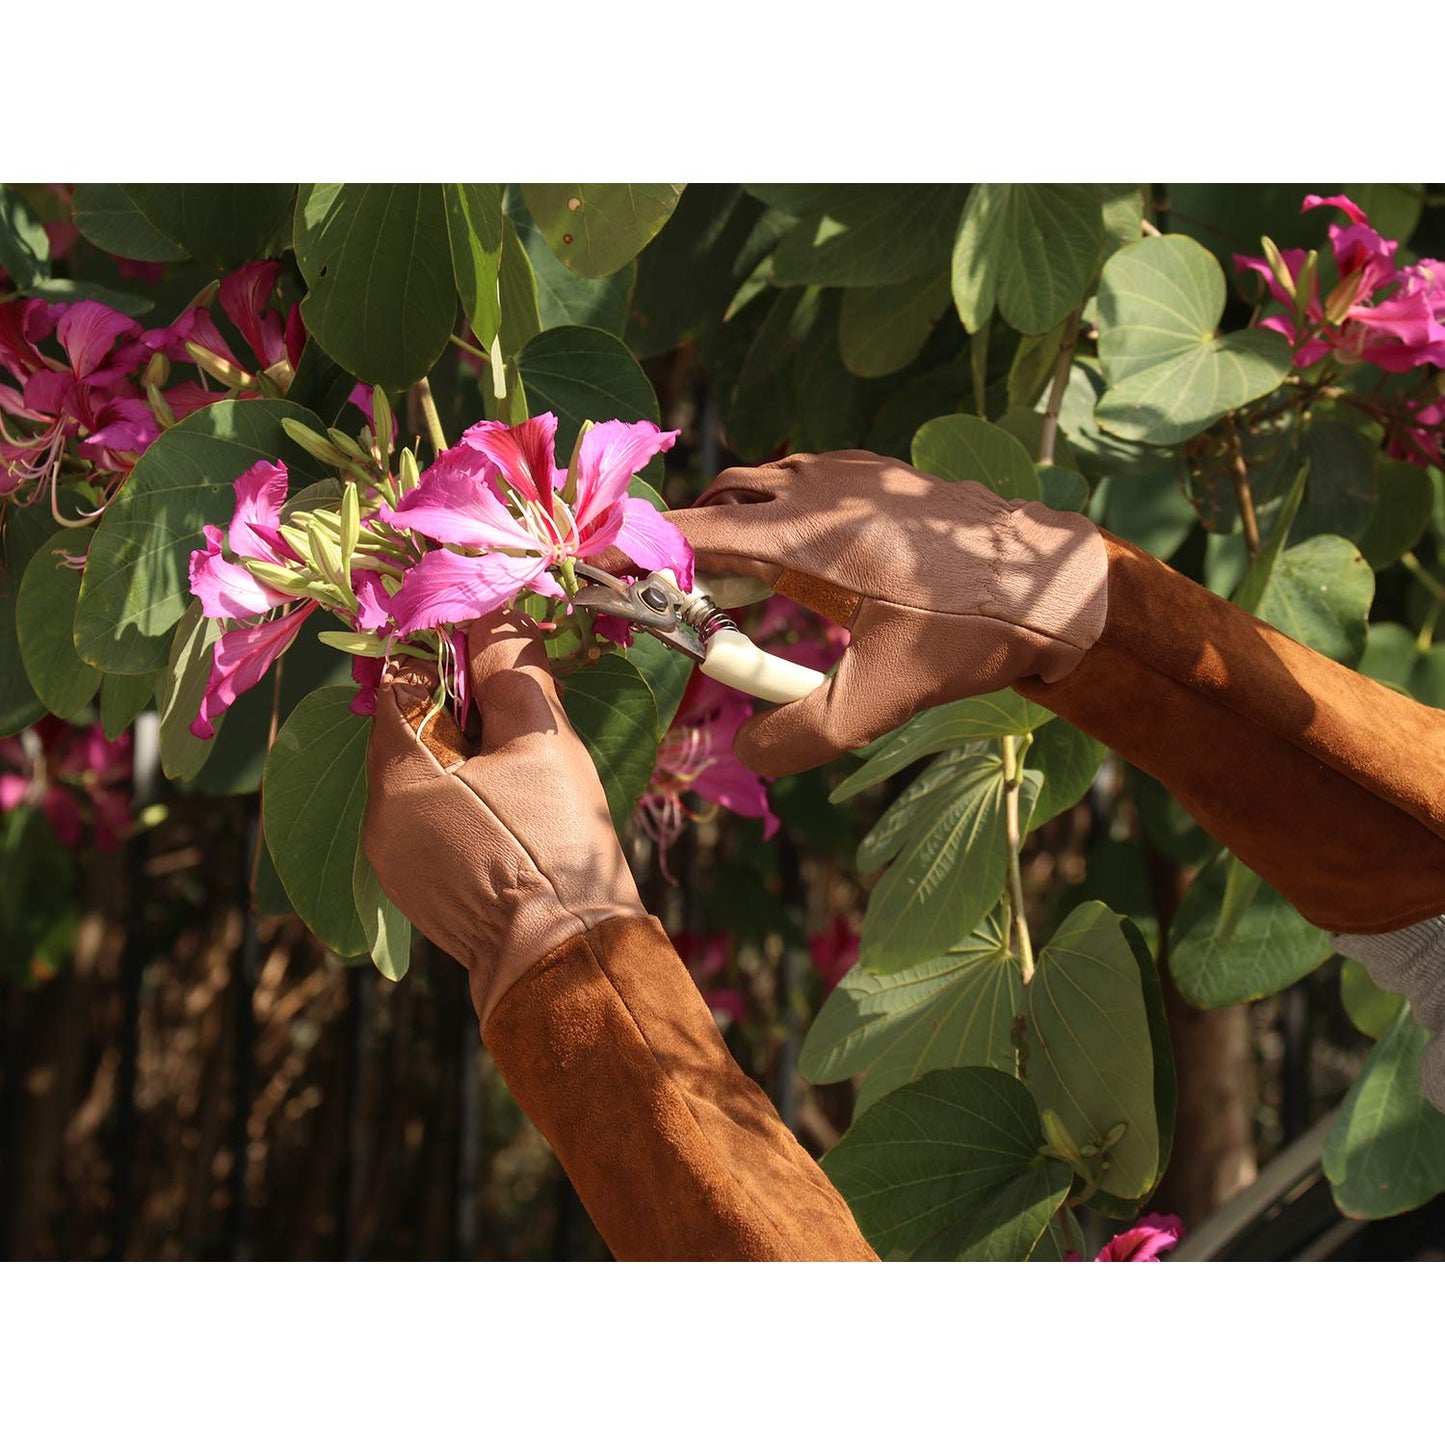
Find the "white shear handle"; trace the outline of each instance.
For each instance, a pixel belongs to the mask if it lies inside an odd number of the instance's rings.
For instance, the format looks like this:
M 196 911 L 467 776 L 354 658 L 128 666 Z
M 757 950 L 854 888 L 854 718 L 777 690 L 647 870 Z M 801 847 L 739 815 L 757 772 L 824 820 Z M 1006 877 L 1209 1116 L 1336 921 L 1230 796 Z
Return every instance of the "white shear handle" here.
M 769 702 L 786 703 L 802 699 L 827 680 L 825 674 L 764 651 L 741 632 L 721 629 L 705 641 L 706 658 L 699 666 L 704 674 L 729 686 Z

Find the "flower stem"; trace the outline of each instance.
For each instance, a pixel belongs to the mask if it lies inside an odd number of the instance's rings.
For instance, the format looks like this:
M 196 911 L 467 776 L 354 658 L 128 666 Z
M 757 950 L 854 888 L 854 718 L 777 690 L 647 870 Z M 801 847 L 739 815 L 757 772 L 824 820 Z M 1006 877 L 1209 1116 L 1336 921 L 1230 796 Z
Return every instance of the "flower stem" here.
M 1445 584 L 1441 584 L 1419 561 L 1412 552 L 1407 551 L 1400 559 L 1402 565 L 1429 591 L 1436 602 L 1445 601 Z
M 1022 981 L 1026 986 L 1031 981 L 1035 968 L 1031 939 L 1027 923 L 1020 865 L 1021 835 L 1019 796 L 1023 773 L 1021 752 L 1014 736 L 1007 735 L 1002 738 L 1003 767 L 1005 776 L 1005 790 L 1004 794 L 1007 850 L 1007 882 L 1013 931 L 1021 967 Z
M 430 386 L 428 378 L 423 377 L 414 385 L 414 392 L 420 404 L 427 427 L 429 439 L 437 456 L 447 449 L 447 444 Z
M 1050 392 L 1046 404 L 1037 460 L 1039 465 L 1053 465 L 1061 405 L 1067 388 L 1082 310 L 1082 306 L 1075 308 L 1066 319 Z
M 1241 441 L 1235 419 L 1231 414 L 1227 421 L 1226 435 L 1230 451 L 1235 493 L 1248 554 L 1253 559 L 1261 551 L 1261 540 Z
M 490 365 L 491 358 L 489 353 L 475 346 L 454 333 L 449 336 L 451 342 L 464 351 Z

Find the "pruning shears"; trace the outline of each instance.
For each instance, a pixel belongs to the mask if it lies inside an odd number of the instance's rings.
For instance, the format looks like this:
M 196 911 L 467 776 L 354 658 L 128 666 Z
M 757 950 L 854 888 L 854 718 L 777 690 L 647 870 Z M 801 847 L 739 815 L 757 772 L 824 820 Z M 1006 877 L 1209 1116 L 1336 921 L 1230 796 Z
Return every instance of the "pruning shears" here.
M 695 661 L 705 675 L 766 702 L 786 703 L 803 698 L 826 679 L 823 673 L 765 652 L 744 635 L 704 591 L 682 592 L 671 570 L 654 571 L 629 584 L 592 565 L 576 562 L 575 573 L 589 582 L 572 597 L 573 604 L 605 615 L 621 618 Z

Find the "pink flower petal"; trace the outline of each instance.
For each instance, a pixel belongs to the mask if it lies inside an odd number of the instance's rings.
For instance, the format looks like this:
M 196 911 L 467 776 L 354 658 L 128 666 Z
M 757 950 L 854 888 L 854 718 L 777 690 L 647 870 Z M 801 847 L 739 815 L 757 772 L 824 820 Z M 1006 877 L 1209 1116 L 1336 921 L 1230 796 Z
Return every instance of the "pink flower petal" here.
M 222 634 L 215 644 L 210 675 L 199 713 L 189 727 L 193 735 L 204 740 L 214 736 L 214 723 L 235 701 L 238 696 L 260 682 L 274 661 L 284 653 L 294 641 L 305 619 L 318 605 L 314 602 L 309 602 L 271 621 L 233 629 Z
M 283 565 L 290 557 L 279 553 L 273 541 L 287 495 L 289 479 L 286 467 L 280 462 L 273 464 L 263 460 L 257 462 L 236 479 L 234 486 L 236 501 L 227 536 L 231 551 L 236 555 Z
M 538 544 L 486 484 L 493 465 L 467 448 L 454 447 L 439 458 L 395 509 L 384 503 L 379 511 L 382 520 L 393 527 L 412 530 L 434 541 L 469 546 L 536 551 Z
M 358 656 L 353 659 L 352 670 L 352 680 L 358 684 L 359 690 L 349 705 L 352 713 L 362 716 L 374 716 L 376 710 L 377 694 L 384 672 L 384 659 Z
M 30 784 L 28 779 L 18 774 L 11 773 L 0 776 L 0 812 L 7 812 L 12 810 L 23 802 L 28 792 Z
M 41 804 L 42 810 L 58 841 L 67 848 L 76 848 L 79 844 L 84 832 L 84 815 L 77 799 L 69 789 L 53 783 L 47 788 Z
M 367 570 L 353 572 L 351 579 L 352 587 L 359 604 L 356 620 L 357 631 L 383 634 L 388 633 L 391 613 L 391 597 L 382 584 L 380 574 Z
M 1301 214 L 1323 206 L 1333 206 L 1345 212 L 1355 223 L 1364 223 L 1368 220 L 1362 209 L 1342 194 L 1326 197 L 1311 193 L 1306 195 L 1301 206 Z
M 485 615 L 511 602 L 519 592 L 545 574 L 545 562 L 537 557 L 512 557 L 498 552 L 475 558 L 444 550 L 428 552 L 409 572 L 399 592 L 390 601 L 398 635 L 436 626 L 444 622 L 466 622 Z
M 1135 1227 L 1116 1236 L 1101 1250 L 1095 1260 L 1102 1262 L 1158 1262 L 1160 1254 L 1174 1249 L 1183 1237 L 1184 1230 L 1182 1222 L 1177 1216 L 1150 1214 L 1142 1217 Z
M 140 327 L 133 319 L 96 301 L 84 300 L 69 307 L 56 328 L 56 336 L 70 360 L 73 374 L 78 379 L 93 378 L 99 385 L 104 374 L 99 368 L 121 338 L 139 335 Z
M 218 297 L 221 307 L 248 343 L 263 370 L 286 356 L 282 319 L 278 312 L 271 309 L 269 303 L 283 266 L 277 261 L 259 261 L 246 264 L 221 282 Z
M 633 561 L 646 570 L 671 569 L 677 577 L 679 588 L 690 591 L 694 582 L 694 556 L 692 547 L 683 534 L 648 502 L 639 498 L 626 498 L 621 506 L 621 524 L 611 542 L 603 545 L 616 545 Z M 581 556 L 593 555 L 605 547 L 582 549 Z
M 677 430 L 665 432 L 649 421 L 631 423 L 608 421 L 594 426 L 583 439 L 578 456 L 577 496 L 574 511 L 580 532 L 586 536 L 602 517 L 624 497 L 632 477 L 655 456 L 670 449 L 680 434 Z
M 202 530 L 207 544 L 205 549 L 191 552 L 189 573 L 190 589 L 193 595 L 202 601 L 204 616 L 217 619 L 250 620 L 294 599 L 258 581 L 242 565 L 225 560 L 221 551 L 221 533 L 217 527 L 207 526 Z
M 545 513 L 551 516 L 553 480 L 556 467 L 555 453 L 556 415 L 548 412 L 511 428 L 500 422 L 479 422 L 464 433 L 462 443 L 482 453 L 495 465 L 505 480 L 519 495 L 540 503 Z

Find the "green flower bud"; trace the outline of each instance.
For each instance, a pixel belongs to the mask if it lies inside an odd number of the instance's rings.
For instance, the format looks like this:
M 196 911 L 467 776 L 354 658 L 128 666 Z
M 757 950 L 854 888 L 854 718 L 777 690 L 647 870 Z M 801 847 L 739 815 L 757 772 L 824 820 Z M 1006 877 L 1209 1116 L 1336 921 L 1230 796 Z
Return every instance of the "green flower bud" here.
M 419 469 L 416 457 L 410 448 L 404 448 L 400 455 L 398 481 L 399 479 L 399 494 L 403 496 L 417 485 L 419 480 Z
M 349 458 L 329 440 L 293 418 L 283 418 L 281 424 L 288 437 L 315 459 L 328 466 L 345 469 Z
M 386 655 L 387 645 L 384 639 L 368 634 L 339 631 L 325 631 L 318 634 L 318 640 L 327 646 L 345 654 L 370 657 L 380 657 Z
M 158 351 L 152 355 L 143 373 L 143 382 L 149 388 L 150 386 L 163 387 L 169 379 L 170 373 L 170 362 L 164 352 Z
M 1295 282 L 1277 246 L 1270 237 L 1261 237 L 1261 242 L 1265 257 L 1275 279 L 1292 301 L 1296 298 Z
M 258 581 L 289 596 L 300 598 L 310 598 L 317 595 L 317 585 L 314 579 L 285 567 L 255 559 L 243 558 L 241 563 Z
M 581 447 L 584 439 L 594 426 L 592 421 L 584 420 L 580 426 L 568 465 L 565 484 L 561 494 L 561 500 L 570 507 L 575 503 L 577 492 L 577 482 Z
M 338 428 L 328 428 L 328 436 L 337 447 L 350 458 L 356 461 L 364 463 L 368 460 L 367 454 L 357 443 L 354 439 Z
M 1050 1108 L 1044 1108 L 1040 1114 L 1040 1121 L 1046 1142 L 1062 1158 L 1070 1162 L 1080 1161 L 1083 1155 L 1069 1133 L 1060 1116 Z
M 349 577 L 353 556 L 356 551 L 360 533 L 359 496 L 354 481 L 346 481 L 342 492 L 339 521 L 340 529 L 340 548 L 343 573 Z
M 314 570 L 319 570 L 312 555 L 309 533 L 293 523 L 281 523 L 278 529 L 280 534 L 298 556 Z
M 229 360 L 196 343 L 186 342 L 185 349 L 192 359 L 202 370 L 229 389 L 258 389 L 257 378 Z
M 372 393 L 373 437 L 370 449 L 373 458 L 381 471 L 388 471 L 393 431 L 393 413 L 384 388 L 376 384 Z

